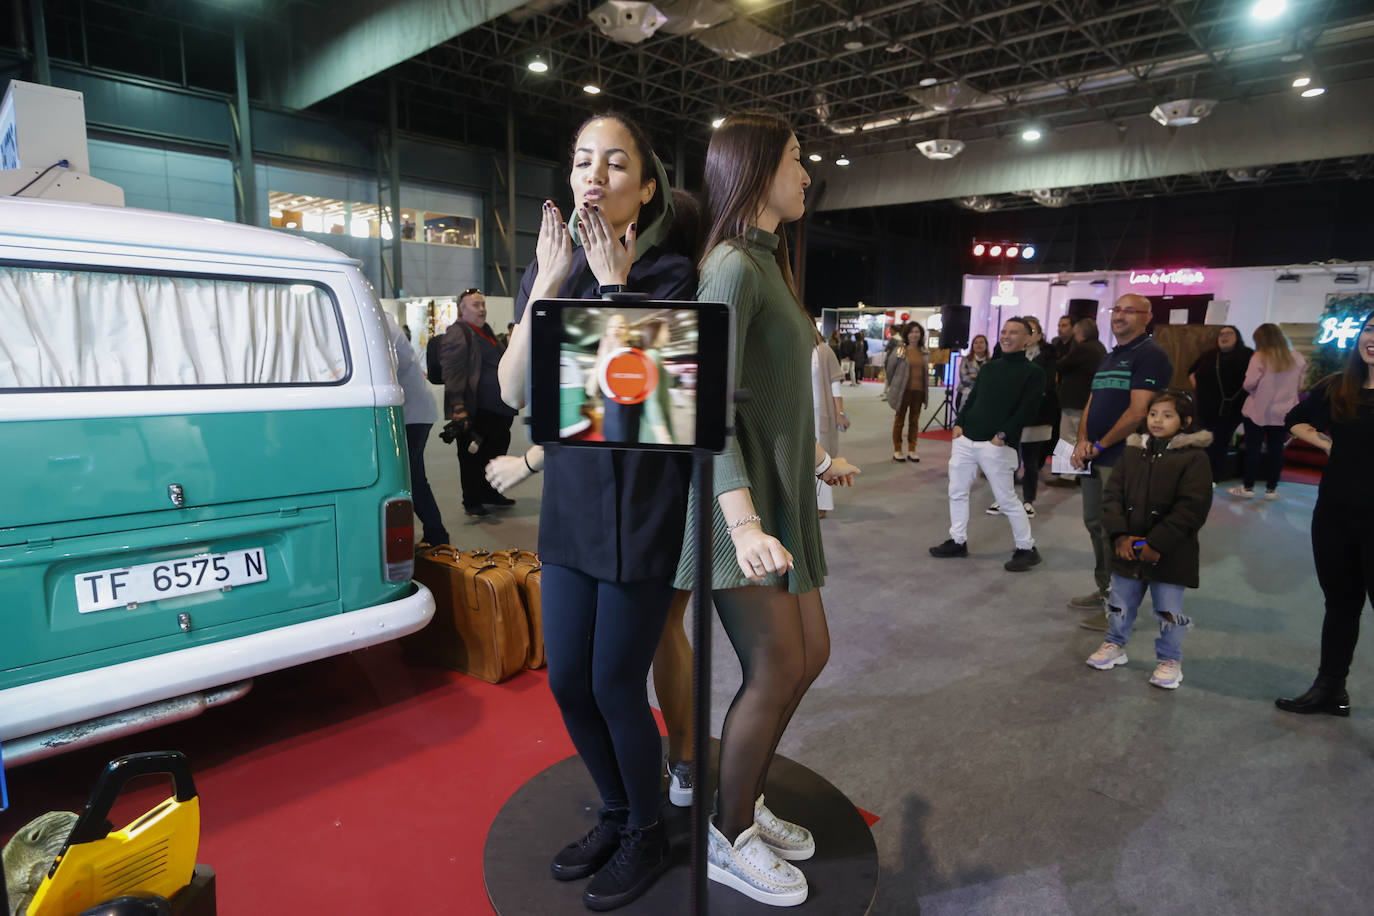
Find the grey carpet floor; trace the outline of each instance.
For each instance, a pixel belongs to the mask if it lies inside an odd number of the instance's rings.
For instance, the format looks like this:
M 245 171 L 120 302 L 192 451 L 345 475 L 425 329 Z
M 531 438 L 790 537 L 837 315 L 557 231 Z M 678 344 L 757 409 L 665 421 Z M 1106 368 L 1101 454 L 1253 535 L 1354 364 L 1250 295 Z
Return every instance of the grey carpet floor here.
M 842 452 L 864 469 L 855 489 L 838 491 L 835 511 L 822 522 L 830 574 L 823 592 L 832 638 L 831 660 L 803 703 L 778 750 L 823 775 L 879 820 L 873 827 L 883 869 L 872 914 L 1349 914 L 1374 912 L 1374 662 L 1367 642 L 1358 652 L 1349 685 L 1354 711 L 1349 720 L 1278 713 L 1272 698 L 1305 690 L 1315 672 L 1322 610 L 1307 533 L 1316 487 L 1284 484 L 1278 502 L 1240 501 L 1219 491 L 1203 535 L 1202 586 L 1184 599 L 1195 626 L 1184 641 L 1184 684 L 1175 692 L 1149 687 L 1155 627 L 1144 615 L 1128 648 L 1130 664 L 1104 673 L 1083 664 L 1102 636 L 1082 629 L 1065 600 L 1092 589 L 1092 558 L 1076 490 L 1043 487 L 1032 528 L 1046 562 L 1026 574 L 1001 569 L 1013 548 L 1006 520 L 981 513 L 991 496 L 984 481 L 975 486 L 968 560 L 935 560 L 926 549 L 947 537 L 946 442 L 922 440 L 920 464 L 896 464 L 889 451 L 891 412 L 871 384 L 844 392 L 855 427 L 842 436 Z M 430 476 L 454 540 L 463 548 L 535 545 L 541 480 L 536 478 L 511 491 L 518 505 L 479 522 L 461 515 L 456 460 L 435 433 L 426 455 Z M 714 733 L 739 683 L 739 666 L 718 624 L 712 641 Z M 513 454 L 527 441 L 518 420 Z M 779 811 L 782 816 L 805 822 L 803 811 Z

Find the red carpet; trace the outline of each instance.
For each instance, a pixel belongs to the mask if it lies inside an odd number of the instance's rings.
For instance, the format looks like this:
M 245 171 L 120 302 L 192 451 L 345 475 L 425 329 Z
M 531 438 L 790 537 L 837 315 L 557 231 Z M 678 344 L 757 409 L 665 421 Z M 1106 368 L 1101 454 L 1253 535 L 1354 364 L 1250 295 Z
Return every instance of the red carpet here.
M 408 662 L 394 643 L 261 678 L 246 698 L 192 720 L 20 768 L 9 773 L 11 810 L 0 816 L 0 836 L 7 840 L 23 823 L 48 810 L 81 810 L 103 763 L 123 753 L 156 749 L 179 749 L 189 756 L 203 807 L 200 860 L 217 870 L 220 914 L 492 914 L 482 880 L 482 852 L 488 827 L 503 803 L 530 777 L 573 752 L 542 671 L 527 671 L 495 687 L 458 674 Z M 120 827 L 171 793 L 168 786 L 151 779 L 126 794 L 111 818 Z M 550 856 L 572 838 L 548 837 Z

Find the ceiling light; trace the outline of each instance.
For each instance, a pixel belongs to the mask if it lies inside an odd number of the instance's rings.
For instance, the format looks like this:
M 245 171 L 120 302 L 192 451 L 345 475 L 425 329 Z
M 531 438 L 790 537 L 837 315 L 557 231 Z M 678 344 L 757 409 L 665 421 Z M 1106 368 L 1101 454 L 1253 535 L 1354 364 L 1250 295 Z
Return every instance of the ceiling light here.
M 982 256 L 986 251 L 986 246 L 982 243 L 978 243 L 973 246 L 972 252 L 974 256 Z
M 589 83 L 583 86 L 583 91 L 590 95 L 598 95 L 601 91 L 600 87 L 591 83 Z
M 1279 59 L 1285 63 L 1292 63 L 1300 61 L 1303 59 L 1303 54 L 1299 51 L 1291 51 L 1284 54 Z
M 1321 95 L 1325 93 L 1325 88 L 1317 86 L 1308 88 L 1302 91 L 1300 95 L 1304 98 L 1313 98 Z
M 1258 0 L 1251 9 L 1251 13 L 1254 18 L 1261 20 L 1271 20 L 1282 14 L 1286 9 L 1286 0 Z
M 1194 125 L 1212 113 L 1217 103 L 1215 99 L 1189 98 L 1160 103 L 1150 113 L 1151 118 L 1164 126 L 1173 128 Z
M 927 158 L 933 160 L 947 160 L 952 159 L 959 155 L 965 148 L 965 142 L 956 139 L 938 138 L 917 143 L 917 149 Z
M 918 85 L 923 88 L 928 88 L 935 85 L 940 81 L 935 77 L 927 77 L 920 80 Z
M 1109 285 L 1107 280 L 1103 278 L 1098 278 L 1091 281 L 1090 285 L 1101 288 L 1107 287 Z
M 527 67 L 531 72 L 538 73 L 546 73 L 549 69 L 549 65 L 543 54 L 536 54 L 527 62 Z
M 1356 273 L 1338 273 L 1333 278 L 1333 282 L 1339 284 L 1356 284 L 1360 282 L 1360 276 Z
M 1021 136 L 1023 140 L 1030 142 L 1038 141 L 1042 136 L 1041 130 L 1034 128 L 1027 128 L 1022 132 Z
M 861 50 L 864 46 L 864 42 L 854 39 L 845 42 L 843 46 L 847 51 L 856 51 Z
M 1286 283 L 1295 283 L 1300 282 L 1301 278 L 1300 276 L 1289 271 L 1280 274 L 1275 278 L 1275 282 Z
M 1034 246 L 1030 245 L 1026 245 L 1022 251 L 1022 258 L 1028 260 L 1034 257 L 1036 250 Z
M 988 254 L 993 257 L 997 257 L 1001 256 L 1002 252 L 1002 245 L 994 245 L 989 248 Z
M 717 129 L 722 125 L 725 119 L 724 117 L 716 117 L 711 121 L 711 125 L 713 129 Z
M 808 159 L 813 162 L 821 162 L 823 158 L 821 154 L 817 153 L 809 154 Z
M 1311 78 L 1307 76 L 1302 76 L 1293 80 L 1292 85 L 1293 88 L 1304 88 L 1311 84 Z
M 835 164 L 842 167 L 850 165 L 850 160 L 846 157 L 842 155 L 835 160 Z

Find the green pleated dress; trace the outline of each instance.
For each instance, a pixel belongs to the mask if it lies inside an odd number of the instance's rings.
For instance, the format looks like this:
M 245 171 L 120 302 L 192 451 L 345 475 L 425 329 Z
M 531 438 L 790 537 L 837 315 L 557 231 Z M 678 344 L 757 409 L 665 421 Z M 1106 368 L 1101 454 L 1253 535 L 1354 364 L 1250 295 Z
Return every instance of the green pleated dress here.
M 750 391 L 751 400 L 735 406 L 734 436 L 715 461 L 712 501 L 712 589 L 785 583 L 790 593 L 803 594 L 822 587 L 827 570 L 818 523 L 815 480 L 815 443 L 810 364 L 815 338 L 815 324 L 798 306 L 776 262 L 779 236 L 754 228 L 747 230 L 743 248 L 724 242 L 710 252 L 701 271 L 697 300 L 722 301 L 734 306 L 736 386 Z M 773 574 L 754 584 L 742 574 L 716 496 L 747 486 L 765 532 L 779 539 L 794 557 L 794 569 L 784 576 Z M 675 579 L 676 588 L 694 589 L 696 569 L 695 539 L 697 492 L 694 486 L 690 494 L 684 548 Z

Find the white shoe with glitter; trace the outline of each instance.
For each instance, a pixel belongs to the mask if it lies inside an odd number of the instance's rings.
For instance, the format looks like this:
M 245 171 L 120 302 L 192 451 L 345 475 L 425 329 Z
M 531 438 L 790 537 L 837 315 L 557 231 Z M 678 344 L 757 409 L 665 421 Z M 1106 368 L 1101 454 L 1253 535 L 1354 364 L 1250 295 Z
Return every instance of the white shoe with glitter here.
M 815 853 L 815 844 L 812 834 L 805 828 L 779 818 L 767 808 L 762 795 L 756 800 L 754 812 L 755 824 L 759 829 L 759 837 L 781 858 L 793 861 L 802 861 L 810 858 Z

